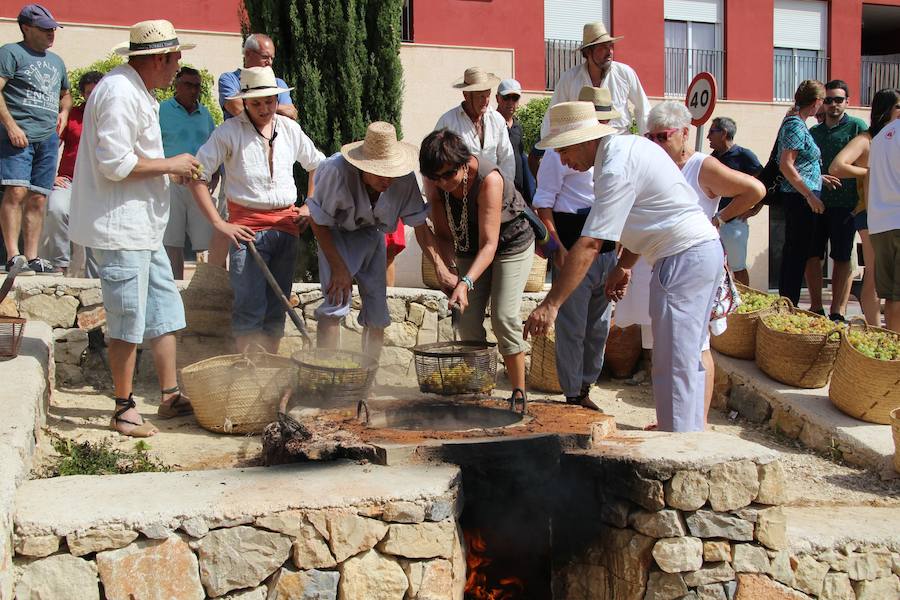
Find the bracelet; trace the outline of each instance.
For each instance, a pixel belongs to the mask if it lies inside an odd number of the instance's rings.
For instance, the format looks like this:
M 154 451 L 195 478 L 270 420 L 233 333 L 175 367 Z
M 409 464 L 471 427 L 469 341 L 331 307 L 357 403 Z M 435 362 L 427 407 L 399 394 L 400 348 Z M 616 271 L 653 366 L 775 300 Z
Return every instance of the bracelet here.
M 467 287 L 468 291 L 471 291 L 475 288 L 474 283 L 471 278 L 467 275 L 462 276 L 459 280 L 464 283 Z

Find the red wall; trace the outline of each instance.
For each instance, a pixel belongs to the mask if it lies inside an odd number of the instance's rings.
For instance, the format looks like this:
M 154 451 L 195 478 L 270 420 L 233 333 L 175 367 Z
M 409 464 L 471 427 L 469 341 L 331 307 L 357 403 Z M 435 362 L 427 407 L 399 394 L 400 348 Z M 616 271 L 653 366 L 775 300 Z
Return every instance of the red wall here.
M 236 33 L 240 32 L 239 8 L 242 0 L 192 0 L 175 2 L 123 1 L 111 3 L 88 0 L 39 0 L 53 15 L 56 19 L 62 22 L 130 26 L 139 21 L 164 18 L 172 22 L 176 29 L 190 29 L 208 31 Z M 0 17 L 16 18 L 26 0 L 5 0 L 0 9 Z
M 544 55 L 543 0 L 413 0 L 413 20 L 414 42 L 423 43 L 501 48 L 513 48 L 515 52 L 515 76 L 526 90 L 544 90 L 545 59 Z M 462 72 L 453 76 L 459 78 Z
M 830 0 L 828 10 L 828 33 L 829 79 L 841 79 L 848 83 L 850 90 L 851 104 L 858 105 L 859 101 L 861 38 L 861 27 L 862 5 L 861 0 Z
M 611 34 L 617 36 L 625 35 L 624 39 L 616 42 L 614 60 L 627 64 L 636 70 L 646 94 L 650 96 L 663 96 L 665 87 L 664 40 L 664 0 L 612 0 L 611 5 Z
M 725 0 L 725 95 L 725 99 L 771 102 L 773 95 L 773 87 L 774 0 L 755 0 L 751 2 L 744 0 Z

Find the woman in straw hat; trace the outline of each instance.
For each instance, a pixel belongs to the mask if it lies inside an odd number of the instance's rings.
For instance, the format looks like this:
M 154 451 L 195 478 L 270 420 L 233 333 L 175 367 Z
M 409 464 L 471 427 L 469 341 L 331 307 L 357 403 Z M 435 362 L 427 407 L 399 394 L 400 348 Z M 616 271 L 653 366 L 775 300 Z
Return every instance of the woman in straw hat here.
M 698 204 L 694 193 L 675 164 L 657 144 L 638 136 L 616 136 L 613 128 L 597 123 L 594 106 L 585 102 L 570 102 L 550 107 L 550 134 L 539 141 L 539 147 L 557 149 L 564 165 L 584 172 L 594 165 L 595 200 L 580 237 L 568 254 L 562 272 L 542 304 L 531 313 L 525 327 L 526 334 L 544 335 L 555 320 L 559 308 L 581 281 L 605 241 L 618 241 L 624 246 L 616 266 L 607 279 L 606 290 L 609 297 L 619 300 L 625 291 L 633 265 L 641 255 L 653 266 L 649 308 L 655 345 L 652 378 L 659 428 L 668 431 L 703 431 L 704 384 L 701 349 L 718 285 L 722 276 L 724 256 L 717 232 Z
M 609 244 L 592 263 L 586 275 L 577 288 L 561 307 L 555 321 L 556 337 L 555 349 L 558 378 L 568 403 L 596 409 L 589 397 L 590 388 L 600 375 L 604 360 L 604 351 L 609 331 L 612 309 L 612 305 L 605 293 L 605 285 L 608 274 L 615 265 L 615 244 Z M 556 150 L 550 149 L 545 154 L 538 172 L 538 186 L 533 205 L 557 243 L 558 249 L 553 255 L 553 279 L 557 278 L 564 265 L 567 253 L 579 238 L 594 201 L 593 167 L 583 172 L 563 165 Z M 578 98 L 594 105 L 597 120 L 604 124 L 620 116 L 612 105 L 609 90 L 602 88 L 584 87 Z
M 525 403 L 525 344 L 522 338 L 520 311 L 522 296 L 532 265 L 534 250 L 534 233 L 522 213 L 526 203 L 515 189 L 512 178 L 503 174 L 495 164 L 486 159 L 474 156 L 460 137 L 452 131 L 443 129 L 430 133 L 423 141 L 419 158 L 420 170 L 427 179 L 425 186 L 441 256 L 434 264 L 456 266 L 457 274 L 445 288 L 451 306 L 458 306 L 462 312 L 459 328 L 463 340 L 485 341 L 486 333 L 483 324 L 488 299 L 491 303 L 491 322 L 513 391 L 511 401 Z
M 479 67 L 471 67 L 466 69 L 462 80 L 452 86 L 462 91 L 464 99 L 462 103 L 443 114 L 435 126 L 435 130 L 446 128 L 457 134 L 476 157 L 485 158 L 497 166 L 505 177 L 515 178 L 516 161 L 513 147 L 509 139 L 506 122 L 502 115 L 490 106 L 491 90 L 501 81 L 497 76 Z
M 357 322 L 363 327 L 363 351 L 377 359 L 380 355 L 385 329 L 390 322 L 386 296 L 386 254 L 385 233 L 396 229 L 400 219 L 414 228 L 422 250 L 436 256 L 430 231 L 425 224 L 430 209 L 424 202 L 415 174 L 417 147 L 397 140 L 395 127 L 389 123 L 373 122 L 368 126 L 365 139 L 345 145 L 336 153 L 323 162 L 316 175 L 316 196 L 308 201 L 313 231 L 319 246 L 319 271 L 324 300 L 315 312 L 318 321 L 317 342 L 320 347 L 337 347 L 339 322 L 350 312 L 353 279 L 357 282 L 362 302 Z
M 241 70 L 241 92 L 228 99 L 242 99 L 245 111 L 219 126 L 196 154 L 203 168 L 198 180 L 191 184 L 192 193 L 207 218 L 231 242 L 229 274 L 234 295 L 232 326 L 238 351 L 243 352 L 250 344 L 258 344 L 270 352 L 276 353 L 284 330 L 284 311 L 279 299 L 269 290 L 263 274 L 248 252 L 245 242 L 253 242 L 285 294 L 290 295 L 300 233 L 300 210 L 294 206 L 297 196 L 292 167 L 297 161 L 310 174 L 309 195 L 313 192 L 312 179 L 316 169 L 325 158 L 296 122 L 277 113 L 277 96 L 286 89 L 278 87 L 271 67 L 252 67 Z M 228 205 L 228 223 L 224 222 L 215 207 L 205 180 L 218 170 L 223 163 L 228 174 L 224 184 Z

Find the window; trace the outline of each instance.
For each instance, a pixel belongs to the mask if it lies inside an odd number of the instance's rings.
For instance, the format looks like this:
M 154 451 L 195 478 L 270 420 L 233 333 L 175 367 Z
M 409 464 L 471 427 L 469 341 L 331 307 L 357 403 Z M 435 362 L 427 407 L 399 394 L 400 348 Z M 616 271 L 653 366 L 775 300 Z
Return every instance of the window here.
M 582 55 L 576 50 L 581 44 L 584 25 L 590 22 L 602 21 L 609 31 L 610 25 L 610 0 L 544 0 L 545 57 L 546 73 L 546 90 L 553 90 L 560 76 L 568 69 L 582 62 Z
M 827 27 L 827 6 L 824 1 L 814 0 L 775 0 L 774 15 L 774 46 L 773 59 L 774 83 L 773 97 L 775 101 L 791 101 L 799 83 L 807 79 L 817 79 L 823 81 L 827 79 L 826 39 Z
M 689 83 L 698 72 L 711 72 L 717 80 L 720 96 L 723 88 L 724 64 L 724 53 L 722 49 L 721 18 L 721 2 L 714 0 L 665 0 L 665 59 L 666 69 L 665 94 L 672 96 L 681 96 L 685 94 Z

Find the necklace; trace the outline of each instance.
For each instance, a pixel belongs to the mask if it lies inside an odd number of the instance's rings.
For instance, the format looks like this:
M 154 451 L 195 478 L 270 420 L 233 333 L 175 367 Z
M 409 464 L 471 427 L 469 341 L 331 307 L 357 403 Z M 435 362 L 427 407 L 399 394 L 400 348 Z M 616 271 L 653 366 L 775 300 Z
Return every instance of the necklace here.
M 463 192 L 461 206 L 461 214 L 460 223 L 457 225 L 453 217 L 450 202 L 451 197 L 448 192 L 444 192 L 444 203 L 447 219 L 454 237 L 454 245 L 457 252 L 468 252 L 470 243 L 469 236 L 467 199 L 468 191 L 468 163 L 464 167 L 463 183 Z

